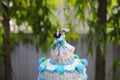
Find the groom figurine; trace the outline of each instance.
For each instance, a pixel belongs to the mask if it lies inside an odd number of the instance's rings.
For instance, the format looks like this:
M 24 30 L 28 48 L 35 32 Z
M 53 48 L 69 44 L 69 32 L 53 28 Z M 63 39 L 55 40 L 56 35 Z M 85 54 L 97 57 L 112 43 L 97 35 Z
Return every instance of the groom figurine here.
M 54 33 L 54 39 L 58 39 L 61 35 L 60 31 L 59 30 L 59 29 L 56 30 L 58 31 Z

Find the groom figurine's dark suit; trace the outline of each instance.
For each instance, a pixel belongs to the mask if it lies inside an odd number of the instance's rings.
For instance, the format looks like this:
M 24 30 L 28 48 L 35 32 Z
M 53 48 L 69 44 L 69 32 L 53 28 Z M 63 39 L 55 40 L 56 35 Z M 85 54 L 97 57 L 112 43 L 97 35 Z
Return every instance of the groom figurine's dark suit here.
M 61 36 L 61 35 L 60 31 L 59 33 L 55 32 L 57 33 L 54 33 L 54 38 L 57 39 Z
M 61 35 L 60 30 L 59 32 L 59 27 L 56 32 L 54 34 L 54 39 L 58 39 Z

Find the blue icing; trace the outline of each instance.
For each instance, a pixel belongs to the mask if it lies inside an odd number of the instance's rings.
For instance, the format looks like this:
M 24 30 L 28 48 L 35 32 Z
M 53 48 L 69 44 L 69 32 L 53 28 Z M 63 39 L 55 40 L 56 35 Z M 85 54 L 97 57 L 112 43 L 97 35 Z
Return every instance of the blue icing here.
M 46 60 L 47 59 L 43 57 L 39 59 L 39 63 L 45 62 Z
M 51 70 L 46 68 L 46 71 L 50 73 L 54 73 L 55 71 L 55 70 Z M 72 73 L 76 71 L 74 70 L 65 70 L 64 68 L 64 72 L 67 72 L 70 73 L 68 72 Z M 56 72 L 57 72 L 58 71 L 56 71 Z
M 85 72 L 84 71 L 84 65 L 77 65 L 76 68 L 77 71 L 81 73 Z
M 58 38 L 56 43 L 53 43 L 52 46 L 53 50 L 54 49 L 58 46 L 63 47 L 65 46 L 65 42 L 64 38 Z
M 44 71 L 47 66 L 45 63 L 41 63 L 38 69 L 40 72 Z
M 86 66 L 88 65 L 88 61 L 87 60 L 83 58 L 84 59 L 81 59 L 82 64 Z
M 79 59 L 79 56 L 76 54 L 74 54 L 74 58 Z
M 46 71 L 50 73 L 56 72 L 54 71 L 56 70 L 51 70 L 46 68 Z
M 76 71 L 74 70 L 64 70 L 64 72 L 70 72 L 71 73 Z
M 56 65 L 56 72 L 58 72 L 60 74 L 64 74 L 64 66 L 62 65 Z

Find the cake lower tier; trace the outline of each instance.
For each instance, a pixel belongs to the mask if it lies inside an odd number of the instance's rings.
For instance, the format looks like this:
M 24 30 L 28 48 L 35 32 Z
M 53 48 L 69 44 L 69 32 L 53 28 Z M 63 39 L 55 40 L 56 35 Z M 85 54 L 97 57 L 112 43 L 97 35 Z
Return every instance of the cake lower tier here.
M 41 58 L 39 61 L 40 64 L 38 69 L 39 71 L 39 73 L 38 80 L 87 80 L 88 76 L 87 78 L 86 69 L 86 65 L 87 67 L 88 63 L 86 59 L 78 59 L 80 58 L 76 55 L 75 55 L 73 60 L 67 63 L 62 64 L 62 63 L 60 64 L 55 62 L 50 59 Z

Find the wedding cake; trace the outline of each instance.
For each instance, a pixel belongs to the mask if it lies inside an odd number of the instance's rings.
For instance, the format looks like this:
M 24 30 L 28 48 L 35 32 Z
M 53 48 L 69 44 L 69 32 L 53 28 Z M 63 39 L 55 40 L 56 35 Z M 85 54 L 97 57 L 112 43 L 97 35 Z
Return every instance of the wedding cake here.
M 86 73 L 86 67 L 88 64 L 87 60 L 83 58 L 84 59 L 80 59 L 78 55 L 76 54 L 74 54 L 75 48 L 75 47 L 66 42 L 65 37 L 65 33 L 69 30 L 65 29 L 62 29 L 61 33 L 60 31 L 59 33 L 59 28 L 56 33 L 54 35 L 54 43 L 52 45 L 50 55 L 51 53 L 51 57 L 47 59 L 43 57 L 41 59 L 40 57 L 38 71 L 39 71 L 38 80 L 87 80 L 88 77 Z

